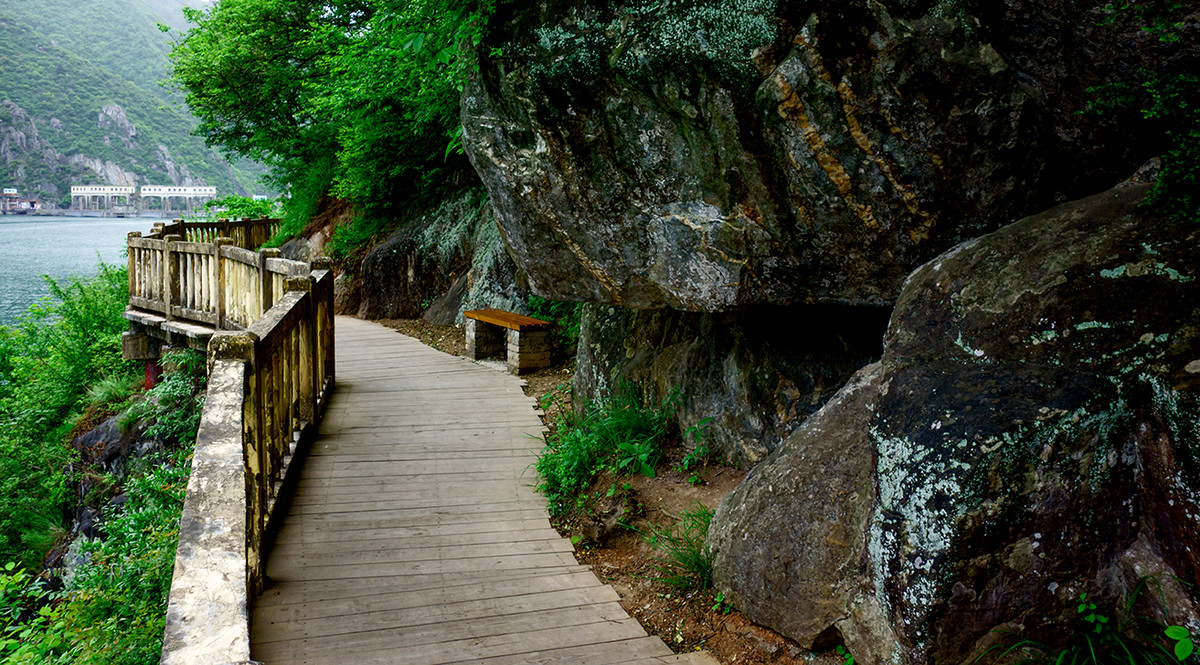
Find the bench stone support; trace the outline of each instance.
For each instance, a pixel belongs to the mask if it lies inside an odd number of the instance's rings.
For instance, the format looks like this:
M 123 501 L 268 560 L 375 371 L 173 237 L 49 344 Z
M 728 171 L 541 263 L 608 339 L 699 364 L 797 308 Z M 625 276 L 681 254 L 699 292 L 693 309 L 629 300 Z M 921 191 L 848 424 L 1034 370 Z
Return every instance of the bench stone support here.
M 505 350 L 504 329 L 498 326 L 469 318 L 465 321 L 467 356 L 472 359 L 478 360 L 502 354 Z
M 550 349 L 549 332 L 545 330 L 532 330 L 520 331 L 511 329 L 507 331 L 507 363 L 510 374 L 523 374 L 550 365 Z

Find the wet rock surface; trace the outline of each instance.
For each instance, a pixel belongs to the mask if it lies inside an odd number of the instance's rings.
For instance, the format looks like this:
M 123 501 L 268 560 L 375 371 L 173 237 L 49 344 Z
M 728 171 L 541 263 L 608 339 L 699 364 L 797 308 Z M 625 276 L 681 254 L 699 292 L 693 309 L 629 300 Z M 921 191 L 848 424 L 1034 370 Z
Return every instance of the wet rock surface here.
M 889 323 L 874 409 L 844 409 L 837 399 L 795 434 L 826 430 L 824 445 L 835 446 L 840 437 L 866 437 L 875 456 L 875 505 L 867 531 L 864 569 L 830 570 L 824 596 L 774 598 L 769 610 L 757 610 L 765 579 L 787 581 L 812 560 L 829 560 L 846 548 L 840 539 L 806 536 L 783 548 L 777 533 L 783 514 L 804 523 L 828 512 L 858 516 L 861 476 L 843 475 L 836 481 L 805 478 L 803 448 L 782 447 L 719 510 L 713 525 L 720 584 L 766 623 L 799 640 L 811 637 L 832 614 L 844 611 L 845 597 L 839 591 L 865 571 L 870 585 L 847 619 L 829 623 L 850 644 L 865 641 L 878 649 L 890 631 L 898 640 L 880 656 L 905 662 L 968 663 L 998 628 L 1051 644 L 1063 638 L 1081 591 L 1111 607 L 1150 575 L 1162 585 L 1172 623 L 1197 622 L 1195 586 L 1200 574 L 1193 552 L 1200 551 L 1200 427 L 1200 227 L 1163 222 L 1136 209 L 1148 187 L 1132 184 L 1048 211 L 959 246 L 921 267 L 909 279 Z M 754 502 L 778 519 L 754 520 L 737 502 Z M 799 485 L 811 486 L 836 506 L 816 506 Z
M 945 249 L 1026 215 L 1107 187 L 1157 151 L 1132 114 L 1085 115 L 1092 85 L 1134 83 L 1138 69 L 1157 70 L 1165 56 L 1153 37 L 1134 27 L 1106 23 L 1105 3 L 1077 1 L 936 4 L 889 2 L 859 6 L 742 0 L 733 4 L 697 3 L 689 9 L 634 9 L 628 4 L 560 1 L 509 6 L 492 20 L 499 42 L 482 44 L 480 72 L 463 92 L 464 145 L 492 198 L 500 227 L 534 292 L 546 297 L 648 308 L 718 311 L 756 303 L 786 304 L 819 302 L 891 304 L 908 273 Z

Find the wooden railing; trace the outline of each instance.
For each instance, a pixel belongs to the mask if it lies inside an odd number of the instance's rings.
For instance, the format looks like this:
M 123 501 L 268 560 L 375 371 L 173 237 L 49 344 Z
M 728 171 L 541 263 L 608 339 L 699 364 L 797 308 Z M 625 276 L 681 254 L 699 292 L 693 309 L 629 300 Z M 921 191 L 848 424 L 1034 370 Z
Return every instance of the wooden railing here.
M 176 235 L 189 242 L 211 242 L 219 237 L 229 238 L 231 245 L 245 249 L 256 249 L 266 243 L 280 229 L 281 219 L 261 217 L 259 218 L 244 218 L 240 220 L 220 219 L 210 222 L 190 222 L 179 219 L 168 222 L 156 222 L 146 237 L 160 239 L 168 235 Z
M 283 296 L 286 279 L 308 273 L 308 264 L 281 259 L 278 249 L 265 249 L 255 252 L 235 246 L 229 238 L 219 237 L 208 243 L 183 240 L 181 235 L 167 234 L 160 239 L 133 232 L 128 237 L 128 270 L 130 305 L 141 310 L 163 314 L 168 320 L 183 319 L 221 329 L 244 329 L 257 320 Z
M 319 259 L 312 265 L 280 259 L 276 250 L 251 251 L 233 245 L 231 238 L 217 237 L 208 243 L 184 240 L 181 234 L 167 233 L 152 238 L 129 234 L 130 306 L 216 329 L 208 344 L 209 386 L 197 440 L 180 529 L 180 536 L 168 606 L 162 664 L 249 663 L 248 607 L 253 594 L 261 588 L 265 560 L 264 549 L 286 505 L 287 496 L 334 385 L 333 277 L 328 260 Z

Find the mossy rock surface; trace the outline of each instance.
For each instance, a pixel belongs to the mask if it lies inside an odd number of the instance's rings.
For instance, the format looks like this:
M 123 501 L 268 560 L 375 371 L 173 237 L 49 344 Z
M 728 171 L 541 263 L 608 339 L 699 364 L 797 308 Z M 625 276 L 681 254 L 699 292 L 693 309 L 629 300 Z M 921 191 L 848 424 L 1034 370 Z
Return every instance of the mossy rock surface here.
M 548 298 L 648 308 L 717 312 L 759 304 L 892 304 L 911 270 L 956 244 L 1053 205 L 1103 190 L 1163 149 L 1133 109 L 1101 116 L 1084 113 L 1098 86 L 1138 87 L 1138 71 L 1158 71 L 1166 48 L 1139 26 L 1106 22 L 1108 2 L 1076 0 L 931 3 L 802 3 L 749 0 L 654 3 L 558 0 L 509 4 L 499 10 L 480 49 L 480 68 L 462 93 L 463 144 L 492 198 L 500 227 L 535 293 Z M 1171 45 L 1171 52 L 1200 60 L 1200 45 Z
M 1039 214 L 957 247 L 916 270 L 907 281 L 888 326 L 880 375 L 870 408 L 827 413 L 825 409 L 807 421 L 793 438 L 810 442 L 799 449 L 789 440 L 717 510 L 718 580 L 752 615 L 785 631 L 788 626 L 806 626 L 792 637 L 810 640 L 837 633 L 849 644 L 908 663 L 970 663 L 980 648 L 1015 627 L 1023 636 L 1052 644 L 1070 635 L 1080 592 L 1115 607 L 1146 575 L 1162 583 L 1171 622 L 1195 622 L 1200 549 L 1200 225 L 1169 223 L 1138 209 L 1148 185 L 1131 184 Z M 866 532 L 855 534 L 861 564 L 826 570 L 828 595 L 783 600 L 755 613 L 767 589 L 789 588 L 785 583 L 807 560 L 832 560 L 831 548 L 844 548 L 846 539 L 785 537 L 826 513 L 860 515 L 862 495 L 872 492 L 875 502 Z M 800 456 L 854 439 L 873 457 L 874 473 L 813 480 Z M 841 611 L 837 621 L 804 607 Z M 765 506 L 764 511 L 741 510 L 749 501 Z M 779 529 L 789 515 L 802 525 Z M 771 551 L 769 559 L 737 553 Z M 854 595 L 843 590 L 864 579 Z

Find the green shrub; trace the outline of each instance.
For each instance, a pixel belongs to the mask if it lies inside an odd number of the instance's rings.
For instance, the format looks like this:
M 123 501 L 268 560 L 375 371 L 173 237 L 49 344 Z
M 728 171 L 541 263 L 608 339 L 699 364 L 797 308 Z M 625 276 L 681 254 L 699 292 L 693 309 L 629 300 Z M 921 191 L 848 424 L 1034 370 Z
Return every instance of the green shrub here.
M 705 546 L 705 542 L 714 511 L 698 503 L 695 509 L 682 512 L 678 521 L 668 529 L 651 526 L 644 538 L 656 552 L 656 569 L 660 575 L 660 580 L 673 586 L 700 589 L 708 588 L 712 582 L 712 556 Z
M 126 483 L 127 501 L 122 508 L 105 507 L 104 540 L 83 546 L 87 558 L 63 592 L 53 592 L 41 581 L 9 562 L 0 578 L 0 655 L 5 663 L 93 665 L 149 665 L 157 663 L 161 652 L 167 599 L 172 578 L 179 523 L 190 465 L 190 445 L 158 460 L 154 467 Z
M 61 533 L 69 494 L 62 470 L 72 456 L 66 440 L 77 418 L 87 404 L 89 387 L 103 381 L 118 384 L 131 382 L 138 372 L 134 364 L 120 359 L 120 337 L 127 325 L 121 315 L 127 303 L 127 277 L 124 267 L 101 265 L 99 275 L 89 279 L 73 279 L 61 284 L 49 279 L 51 297 L 32 306 L 13 327 L 0 327 L 0 561 L 18 561 L 32 567 Z
M 95 407 L 111 407 L 124 405 L 136 391 L 141 382 L 140 377 L 130 374 L 119 373 L 104 377 L 90 386 L 86 393 L 86 399 L 89 404 Z
M 33 576 L 12 562 L 8 562 L 0 574 L 0 656 L 6 664 L 31 663 L 56 663 L 67 647 L 67 641 L 62 623 L 63 607 L 57 602 L 62 594 L 51 591 L 42 578 Z
M 630 474 L 639 472 L 652 477 L 660 456 L 661 447 L 670 431 L 674 406 L 674 395 L 670 396 L 657 406 L 646 404 L 637 385 L 622 381 L 609 400 L 588 405 L 578 416 L 569 404 L 562 406 L 553 436 L 549 437 L 536 465 L 540 480 L 538 488 L 548 499 L 548 507 L 552 515 L 561 516 L 579 504 L 580 494 L 588 488 L 602 469 L 608 468 L 618 473 Z
M 188 444 L 168 456 L 145 474 L 126 483 L 127 503 L 120 509 L 106 508 L 105 539 L 83 547 L 90 560 L 76 573 L 67 591 L 62 622 L 70 645 L 71 662 L 101 665 L 146 665 L 157 663 L 161 652 L 167 599 L 172 578 L 179 523 L 188 478 L 192 445 Z
M 1160 71 L 1139 70 L 1135 84 L 1120 82 L 1088 88 L 1092 97 L 1087 106 L 1089 113 L 1102 114 L 1136 109 L 1144 121 L 1164 138 L 1165 149 L 1157 181 L 1144 202 L 1148 209 L 1174 222 L 1200 222 L 1200 77 L 1195 72 L 1196 62 L 1195 55 L 1184 51 L 1183 37 L 1191 7 L 1181 2 L 1135 2 L 1131 0 L 1115 0 L 1104 7 L 1106 16 L 1101 25 L 1119 25 L 1123 29 L 1135 28 L 1154 36 L 1168 55 L 1161 58 L 1163 65 Z
M 554 321 L 553 335 L 554 343 L 566 353 L 571 356 L 575 355 L 580 331 L 582 308 L 582 303 L 550 300 L 532 295 L 528 298 L 528 304 L 533 317 Z
M 164 377 L 159 384 L 147 392 L 142 400 L 133 405 L 125 412 L 121 424 L 126 425 L 138 420 L 149 422 L 150 426 L 144 431 L 147 436 L 160 436 L 171 443 L 184 443 L 193 442 L 196 436 L 203 407 L 204 395 L 203 388 L 206 382 L 205 365 L 206 359 L 204 355 L 193 350 L 182 349 L 169 352 L 163 357 Z

